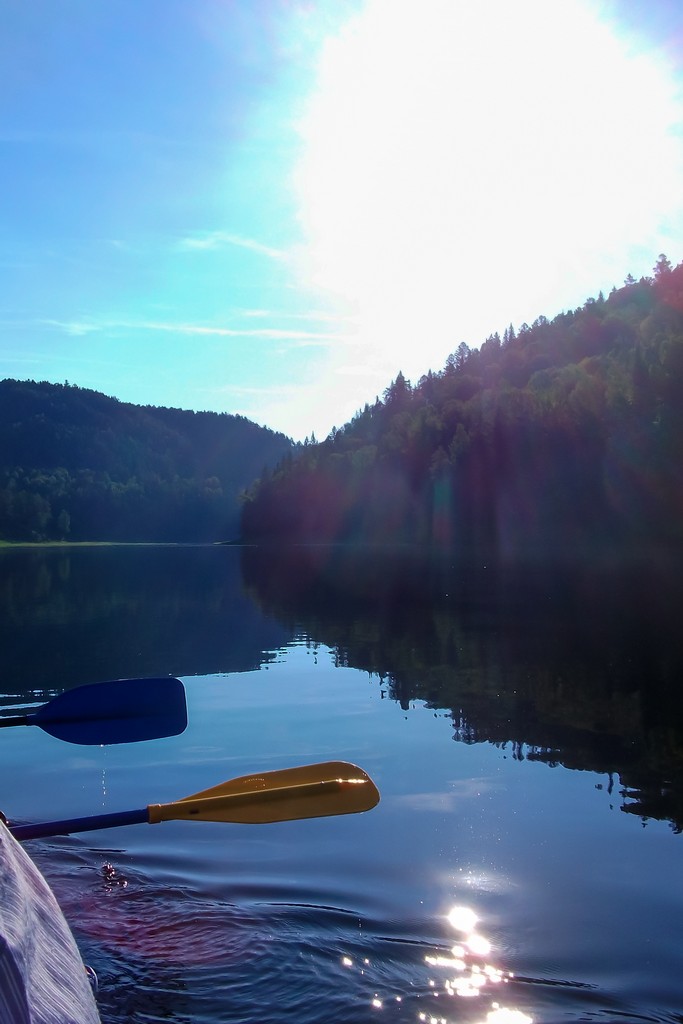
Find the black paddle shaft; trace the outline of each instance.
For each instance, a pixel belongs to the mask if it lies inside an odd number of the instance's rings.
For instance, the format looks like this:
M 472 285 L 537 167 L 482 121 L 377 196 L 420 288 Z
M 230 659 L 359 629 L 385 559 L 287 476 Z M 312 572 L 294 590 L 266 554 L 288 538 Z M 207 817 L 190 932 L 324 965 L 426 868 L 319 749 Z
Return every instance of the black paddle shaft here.
M 22 725 L 26 725 L 30 724 L 30 715 L 23 715 L 21 716 L 4 717 L 0 718 L 0 728 L 5 727 Z

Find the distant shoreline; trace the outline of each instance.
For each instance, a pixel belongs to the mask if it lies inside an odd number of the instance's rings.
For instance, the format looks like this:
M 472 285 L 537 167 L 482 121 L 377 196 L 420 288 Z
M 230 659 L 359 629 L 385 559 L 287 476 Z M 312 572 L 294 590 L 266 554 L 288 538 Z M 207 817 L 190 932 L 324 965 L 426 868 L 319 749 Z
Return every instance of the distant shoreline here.
M 0 540 L 0 549 L 32 548 L 36 549 L 55 548 L 110 547 L 208 547 L 231 546 L 251 546 L 238 541 L 208 541 L 198 542 L 184 541 L 180 542 L 128 541 L 57 541 L 53 540 L 41 541 L 20 541 L 16 542 Z

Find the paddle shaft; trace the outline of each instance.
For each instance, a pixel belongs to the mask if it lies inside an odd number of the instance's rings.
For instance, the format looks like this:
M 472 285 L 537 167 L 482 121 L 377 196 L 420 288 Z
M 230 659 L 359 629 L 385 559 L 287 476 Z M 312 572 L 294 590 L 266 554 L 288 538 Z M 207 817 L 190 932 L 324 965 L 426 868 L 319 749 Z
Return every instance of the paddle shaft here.
M 74 832 L 83 832 L 149 822 L 148 807 L 135 810 L 29 824 L 10 826 L 9 830 L 16 840 L 22 841 L 59 835 L 68 835 Z
M 331 779 L 295 785 L 244 791 L 213 797 L 190 798 L 166 804 L 154 804 L 142 809 L 22 825 L 10 826 L 10 832 L 19 841 L 145 823 L 159 823 L 166 820 L 190 820 L 194 817 L 206 820 L 230 821 L 230 808 L 235 807 L 236 813 L 241 806 L 314 796 L 339 789 L 345 786 L 358 784 L 355 780 Z M 218 814 L 217 819 L 211 816 L 212 810 Z
M 0 718 L 0 728 L 21 725 L 27 725 L 32 724 L 30 719 L 34 716 L 26 715 L 21 716 L 3 717 Z
M 5 727 L 10 727 L 22 725 L 37 725 L 42 727 L 42 723 L 39 716 L 35 713 L 16 716 L 6 717 L 0 717 L 0 728 Z M 48 720 L 50 725 L 58 726 L 63 724 L 65 725 L 74 721 L 72 716 L 57 717 L 57 715 L 51 715 Z

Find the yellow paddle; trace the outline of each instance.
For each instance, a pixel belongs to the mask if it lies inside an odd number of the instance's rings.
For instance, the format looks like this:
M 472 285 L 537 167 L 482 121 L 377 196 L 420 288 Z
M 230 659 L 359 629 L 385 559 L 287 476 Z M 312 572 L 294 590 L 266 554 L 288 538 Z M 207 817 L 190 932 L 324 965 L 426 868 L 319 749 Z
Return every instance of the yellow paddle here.
M 190 820 L 258 824 L 368 811 L 378 803 L 380 796 L 376 786 L 364 770 L 348 762 L 332 761 L 253 774 L 233 779 L 206 790 L 167 804 L 151 804 L 144 808 L 128 811 L 32 824 L 9 826 L 13 836 L 21 840 L 86 831 L 138 823 L 157 823 L 168 820 Z

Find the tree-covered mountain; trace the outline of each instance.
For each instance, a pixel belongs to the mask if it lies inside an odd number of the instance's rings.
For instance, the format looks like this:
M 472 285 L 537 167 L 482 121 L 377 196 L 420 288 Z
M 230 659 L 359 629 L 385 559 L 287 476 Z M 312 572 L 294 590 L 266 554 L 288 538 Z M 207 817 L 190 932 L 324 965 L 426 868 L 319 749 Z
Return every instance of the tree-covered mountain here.
M 137 541 L 202 541 L 234 538 L 238 531 L 240 494 L 269 466 L 273 465 L 292 449 L 292 441 L 241 416 L 131 405 L 78 386 L 6 379 L 0 382 L 0 538 L 13 541 L 53 539 Z
M 441 372 L 425 374 L 414 387 L 400 373 L 383 395 L 325 441 L 288 454 L 275 471 L 266 473 L 250 494 L 243 511 L 243 537 L 248 540 L 406 542 L 442 549 L 457 556 L 558 557 L 607 545 L 682 545 L 683 529 L 683 264 L 673 268 L 662 254 L 651 278 L 627 278 L 624 286 L 568 312 L 491 336 L 476 350 L 462 343 Z

